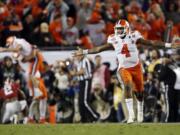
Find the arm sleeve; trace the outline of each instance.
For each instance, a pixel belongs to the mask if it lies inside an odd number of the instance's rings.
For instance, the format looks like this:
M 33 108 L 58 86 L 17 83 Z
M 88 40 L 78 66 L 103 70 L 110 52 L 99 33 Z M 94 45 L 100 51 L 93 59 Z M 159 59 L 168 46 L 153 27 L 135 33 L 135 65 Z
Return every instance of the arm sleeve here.
M 133 34 L 132 32 L 132 37 L 135 42 L 137 42 L 138 39 L 143 38 L 144 39 L 140 32 L 136 31 L 135 30 Z

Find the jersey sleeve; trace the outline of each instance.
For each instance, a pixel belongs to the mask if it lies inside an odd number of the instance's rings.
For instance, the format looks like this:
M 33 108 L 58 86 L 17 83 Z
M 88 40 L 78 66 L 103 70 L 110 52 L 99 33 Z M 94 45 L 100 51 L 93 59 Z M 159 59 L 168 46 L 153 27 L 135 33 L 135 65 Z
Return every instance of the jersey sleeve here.
M 136 31 L 135 30 L 132 34 L 132 37 L 135 42 L 139 39 L 142 38 L 143 38 L 143 37 L 140 32 Z

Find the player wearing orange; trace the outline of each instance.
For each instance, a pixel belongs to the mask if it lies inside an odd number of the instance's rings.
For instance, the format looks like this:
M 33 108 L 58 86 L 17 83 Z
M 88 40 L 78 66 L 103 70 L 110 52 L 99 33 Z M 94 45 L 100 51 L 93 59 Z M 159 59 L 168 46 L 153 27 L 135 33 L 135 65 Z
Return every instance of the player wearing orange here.
M 84 55 L 85 54 L 92 54 L 100 52 L 106 50 L 110 49 L 114 49 L 119 63 L 118 70 L 118 74 L 120 77 L 123 83 L 125 92 L 124 93 L 125 100 L 127 107 L 129 116 L 127 122 L 127 123 L 131 123 L 134 122 L 135 116 L 133 109 L 133 103 L 132 92 L 134 93 L 137 99 L 137 121 L 142 123 L 143 119 L 143 95 L 144 91 L 143 82 L 143 76 L 140 59 L 139 58 L 139 53 L 137 47 L 139 45 L 151 46 L 156 47 L 162 47 L 173 48 L 180 47 L 180 45 L 178 44 L 165 43 L 160 41 L 155 41 L 147 40 L 143 39 L 142 35 L 137 31 L 131 31 L 129 25 L 127 21 L 122 19 L 118 21 L 115 25 L 114 30 L 114 34 L 108 36 L 107 44 L 100 46 L 87 50 L 83 50 Z M 81 49 L 77 51 L 82 51 Z
M 39 106 L 38 108 L 40 117 L 39 119 L 39 123 L 43 123 L 42 124 L 46 123 L 46 116 L 47 100 L 47 90 L 44 84 L 44 81 L 42 79 L 34 77 L 35 76 L 30 76 L 30 78 L 33 84 L 34 89 L 34 93 L 33 100 L 30 106 L 29 111 L 29 121 L 27 122 L 34 122 L 33 115 L 34 117 L 33 111 L 34 113 L 34 107 L 38 102 Z
M 17 56 L 16 56 L 18 60 L 20 60 L 22 62 L 28 62 L 29 64 L 29 75 L 38 76 L 40 77 L 39 72 L 43 72 L 43 62 L 44 60 L 42 55 L 37 48 L 36 48 L 24 39 L 15 37 L 16 36 L 11 36 L 6 39 L 6 46 L 9 48 L 4 48 L 0 47 L 0 52 L 12 52 L 16 53 Z M 29 92 L 31 92 L 30 95 L 33 96 L 34 92 L 33 90 L 32 83 L 33 82 L 29 81 L 29 86 L 32 91 Z

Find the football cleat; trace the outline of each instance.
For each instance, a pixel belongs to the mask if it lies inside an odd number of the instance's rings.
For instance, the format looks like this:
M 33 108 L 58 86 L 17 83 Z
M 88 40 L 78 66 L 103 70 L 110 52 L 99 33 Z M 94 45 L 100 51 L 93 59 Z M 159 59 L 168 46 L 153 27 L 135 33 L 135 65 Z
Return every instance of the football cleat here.
M 127 120 L 127 124 L 135 123 L 134 122 L 134 118 L 130 118 Z

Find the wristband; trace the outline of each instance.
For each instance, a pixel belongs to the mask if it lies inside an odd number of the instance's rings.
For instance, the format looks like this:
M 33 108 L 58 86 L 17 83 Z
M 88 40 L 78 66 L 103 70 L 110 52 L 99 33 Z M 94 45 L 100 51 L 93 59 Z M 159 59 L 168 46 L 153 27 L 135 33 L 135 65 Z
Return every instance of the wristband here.
M 167 48 L 171 48 L 171 43 L 165 43 L 165 47 Z
M 88 49 L 84 50 L 83 49 L 83 53 L 84 55 L 88 54 Z

